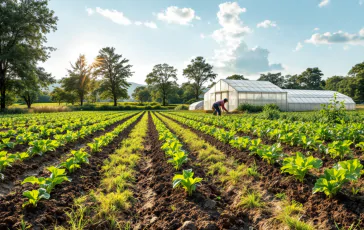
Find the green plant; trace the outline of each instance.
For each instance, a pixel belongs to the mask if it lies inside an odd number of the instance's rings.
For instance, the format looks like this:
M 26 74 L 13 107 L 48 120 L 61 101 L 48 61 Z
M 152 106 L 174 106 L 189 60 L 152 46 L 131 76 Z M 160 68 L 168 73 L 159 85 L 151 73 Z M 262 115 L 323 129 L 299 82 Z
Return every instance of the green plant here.
M 322 160 L 314 158 L 313 156 L 305 157 L 302 153 L 298 152 L 297 151 L 296 156 L 284 158 L 283 161 L 283 165 L 281 168 L 282 172 L 284 172 L 288 173 L 297 177 L 299 181 L 303 182 L 303 180 L 306 174 L 309 170 L 314 168 L 318 169 L 318 168 L 322 167 Z
M 243 206 L 244 207 L 252 209 L 253 208 L 258 208 L 264 206 L 264 202 L 262 201 L 261 200 L 261 195 L 257 192 L 248 192 L 247 194 L 242 196 L 239 205 Z
M 29 183 L 33 184 L 37 184 L 42 188 L 46 189 L 46 192 L 49 193 L 53 190 L 56 185 L 60 184 L 64 181 L 70 181 L 70 179 L 66 176 L 65 169 L 60 169 L 53 166 L 47 168 L 51 173 L 51 174 L 48 178 L 31 176 L 24 179 L 21 184 Z
M 259 149 L 257 150 L 257 154 L 270 164 L 274 164 L 279 158 L 283 156 L 282 151 L 281 145 L 278 143 L 279 144 L 274 144 L 271 146 L 264 146 L 264 145 Z
M 358 145 L 357 143 L 355 147 L 358 148 L 360 148 L 363 152 L 364 150 L 364 142 L 359 142 Z
M 346 141 L 333 141 L 332 143 L 328 144 L 328 152 L 332 158 L 337 158 L 338 156 L 341 160 L 342 159 L 346 156 L 352 154 L 352 151 L 350 147 L 353 142 L 349 140 L 344 140 Z
M 248 137 L 237 137 L 237 138 L 230 140 L 229 144 L 234 147 L 240 150 L 244 150 L 247 149 L 250 143 L 250 138 Z
M 285 200 L 287 197 L 285 193 L 278 193 L 274 195 L 276 196 L 275 197 L 281 200 Z
M 193 178 L 194 174 L 191 169 L 187 170 L 183 170 L 183 173 L 181 174 L 176 174 L 173 178 L 173 188 L 183 187 L 187 192 L 189 196 L 191 196 L 193 191 L 195 191 L 197 186 L 203 179 L 204 178 L 198 178 L 200 177 Z
M 358 159 L 354 159 L 352 160 L 342 161 L 337 163 L 334 167 L 334 168 L 338 170 L 342 169 L 346 170 L 345 177 L 350 181 L 358 181 L 362 173 L 363 167 L 363 166 Z
M 346 175 L 346 171 L 345 169 L 341 169 L 331 168 L 332 169 L 327 169 L 324 171 L 324 175 L 319 178 L 316 182 L 313 189 L 313 193 L 319 192 L 323 192 L 328 196 L 331 198 L 335 195 L 336 195 L 338 191 L 340 191 L 344 183 L 347 182 Z
M 15 143 L 10 141 L 10 138 L 6 138 L 2 139 L 3 144 L 1 145 L 0 146 L 0 150 L 3 148 L 1 147 L 14 148 L 15 144 Z
M 323 104 L 321 109 L 320 112 L 320 113 L 327 122 L 336 123 L 344 123 L 348 118 L 345 106 L 344 101 L 339 101 L 337 98 L 337 93 L 335 93 L 333 97 L 327 105 L 325 104 Z
M 11 163 L 15 162 L 18 158 L 17 154 L 9 154 L 5 151 L 1 151 L 0 154 L 0 179 L 2 180 L 4 179 L 4 175 L 1 172 L 7 167 L 11 167 Z
M 47 139 L 49 140 L 36 140 L 29 143 L 29 145 L 32 147 L 29 147 L 28 152 L 30 155 L 31 156 L 37 154 L 41 156 L 45 153 L 49 151 L 54 151 L 58 146 L 59 148 L 59 144 L 57 141 Z
M 172 158 L 168 160 L 168 163 L 170 163 L 175 166 L 173 167 L 177 170 L 179 170 L 181 168 L 182 164 L 186 163 L 188 159 L 187 156 L 186 152 L 184 151 L 178 151 L 173 154 Z
M 257 154 L 258 150 L 261 148 L 262 144 L 260 143 L 263 141 L 259 138 L 257 139 L 253 139 L 250 144 L 249 149 L 251 151 L 250 155 Z
M 36 207 L 38 202 L 42 199 L 49 199 L 51 194 L 47 193 L 46 189 L 42 188 L 40 188 L 37 190 L 28 191 L 28 190 L 23 192 L 23 196 L 27 197 L 28 199 L 22 206 L 24 207 L 28 205 L 32 205 L 32 206 Z

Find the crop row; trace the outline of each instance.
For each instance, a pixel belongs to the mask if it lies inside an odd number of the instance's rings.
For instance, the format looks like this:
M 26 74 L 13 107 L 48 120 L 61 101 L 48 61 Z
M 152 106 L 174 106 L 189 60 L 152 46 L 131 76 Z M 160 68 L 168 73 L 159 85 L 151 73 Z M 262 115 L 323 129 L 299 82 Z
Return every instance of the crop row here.
M 115 128 L 112 132 L 107 133 L 100 137 L 96 138 L 91 142 L 86 145 L 89 146 L 89 150 L 82 149 L 75 151 L 71 151 L 65 159 L 57 166 L 52 166 L 47 168 L 50 173 L 50 177 L 37 177 L 33 176 L 25 178 L 22 182 L 22 184 L 28 183 L 35 184 L 39 186 L 39 188 L 31 191 L 27 190 L 23 192 L 23 196 L 27 197 L 28 199 L 23 205 L 23 207 L 29 205 L 33 206 L 37 206 L 38 202 L 43 199 L 49 199 L 51 193 L 56 186 L 66 181 L 70 181 L 68 175 L 73 173 L 76 169 L 81 167 L 82 164 L 87 164 L 90 153 L 93 154 L 100 151 L 117 137 L 121 132 L 137 120 L 141 116 L 140 112 L 138 115 L 134 116 Z
M 144 150 L 144 144 L 148 126 L 148 115 L 145 113 L 138 124 L 133 128 L 128 137 L 122 140 L 119 148 L 114 151 L 104 163 L 102 167 L 102 178 L 100 186 L 97 190 L 78 198 L 75 202 L 76 204 L 68 214 L 70 224 L 71 223 L 78 223 L 79 229 L 89 228 L 93 224 L 101 222 L 106 222 L 109 224 L 105 228 L 111 229 L 113 225 L 117 229 L 123 228 L 118 223 L 117 219 L 120 215 L 117 214 L 133 207 L 134 196 L 135 175 Z M 78 213 L 87 214 L 86 218 L 78 220 Z
M 302 205 L 294 201 L 282 200 L 273 200 L 261 191 L 260 192 L 259 179 L 261 176 L 257 170 L 256 164 L 246 165 L 242 163 L 238 163 L 238 160 L 232 156 L 228 156 L 211 145 L 196 134 L 180 125 L 169 118 L 159 115 L 159 118 L 188 146 L 190 150 L 196 154 L 195 164 L 201 166 L 208 176 L 207 180 L 217 184 L 222 184 L 219 188 L 223 197 L 230 200 L 237 200 L 237 202 L 232 204 L 221 213 L 222 216 L 240 215 L 231 213 L 238 213 L 242 211 L 247 215 L 250 210 L 258 209 L 262 207 L 268 209 L 266 202 L 275 207 L 280 206 L 282 207 L 280 211 L 275 213 L 271 218 L 278 220 L 279 223 L 292 228 L 292 223 L 296 226 L 308 226 L 307 229 L 311 229 L 309 224 L 304 223 L 300 218 L 303 211 Z M 250 218 L 254 223 L 254 213 Z M 235 192 L 232 192 L 231 188 L 234 188 Z
M 28 135 L 33 134 L 37 137 L 38 136 L 49 136 L 53 134 L 59 134 L 69 130 L 73 130 L 86 125 L 90 125 L 94 123 L 100 122 L 107 119 L 120 115 L 120 113 L 111 113 L 99 114 L 90 114 L 86 117 L 81 118 L 77 119 L 73 119 L 72 117 L 66 118 L 68 119 L 59 118 L 55 121 L 50 121 L 46 123 L 42 124 L 33 124 L 26 127 L 21 127 L 15 128 L 0 132 L 0 137 L 2 138 L 17 139 L 17 135 L 28 134 Z
M 60 121 L 73 120 L 79 120 L 81 121 L 86 119 L 91 116 L 93 116 L 96 114 L 93 112 L 61 112 L 63 113 L 58 113 L 36 114 L 29 114 L 2 116 L 0 119 L 0 130 L 8 129 L 12 129 L 21 128 L 28 126 L 35 125 L 41 125 L 50 123 L 60 125 Z M 118 112 L 97 112 L 98 115 L 102 114 L 103 115 L 110 115 Z
M 218 122 L 218 119 L 209 117 L 209 118 L 202 119 L 203 124 L 204 123 L 216 125 L 218 123 L 219 126 L 227 129 L 231 131 L 231 135 L 235 135 L 236 132 L 242 132 L 248 135 L 266 139 L 277 142 L 285 144 L 291 146 L 296 146 L 300 147 L 304 150 L 313 150 L 331 157 L 333 159 L 340 158 L 341 160 L 352 157 L 354 152 L 353 142 L 349 140 L 344 140 L 334 141 L 327 143 L 320 139 L 319 140 L 320 136 L 318 135 L 311 137 L 306 134 L 301 130 L 290 130 L 288 126 L 285 130 L 281 129 L 268 128 L 262 129 L 259 125 L 253 126 L 248 129 L 244 126 L 249 126 L 249 124 L 245 124 L 235 123 L 234 122 L 230 123 Z M 193 115 L 181 114 L 183 115 L 177 114 L 179 116 L 201 122 L 201 118 Z M 358 142 L 355 146 L 363 151 L 364 149 L 364 142 Z
M 1 179 L 4 179 L 1 173 L 5 168 L 10 166 L 16 161 L 22 161 L 31 158 L 36 155 L 42 156 L 47 152 L 56 150 L 59 146 L 64 146 L 68 143 L 74 142 L 79 139 L 81 139 L 97 131 L 102 130 L 106 127 L 124 119 L 133 113 L 122 113 L 114 118 L 94 124 L 90 126 L 84 126 L 76 132 L 68 132 L 62 135 L 55 135 L 55 140 L 51 140 L 47 139 L 43 140 L 34 140 L 29 143 L 30 146 L 27 151 L 19 153 L 14 153 L 14 154 L 3 151 L 0 152 L 0 175 Z
M 302 181 L 309 170 L 321 167 L 322 163 L 320 159 L 298 153 L 294 156 L 288 157 L 284 155 L 279 144 L 269 145 L 263 145 L 259 139 L 251 139 L 244 137 L 236 137 L 234 132 L 209 126 L 202 123 L 171 114 L 165 114 L 168 116 L 185 124 L 190 127 L 194 128 L 214 137 L 219 140 L 241 150 L 249 150 L 251 155 L 258 155 L 263 160 L 270 164 L 279 163 L 281 166 L 282 173 L 288 173 L 293 175 L 298 179 Z M 357 159 L 339 162 L 332 168 L 325 169 L 324 174 L 318 178 L 313 189 L 313 192 L 324 192 L 327 196 L 331 197 L 337 194 L 345 184 L 350 183 L 351 191 L 355 194 L 359 192 L 359 188 L 356 188 L 355 185 L 363 172 L 363 167 Z
M 360 142 L 364 141 L 364 123 L 333 124 L 317 122 L 288 122 L 282 119 L 276 120 L 269 120 L 252 117 L 246 117 L 226 116 L 217 118 L 203 114 L 198 115 L 199 120 L 208 123 L 213 124 L 216 126 L 227 127 L 234 130 L 245 133 L 250 133 L 262 137 L 267 136 L 273 138 L 280 138 L 284 136 L 292 136 L 296 138 L 295 134 L 302 134 L 306 135 L 308 139 L 327 141 L 335 141 L 339 140 L 342 141 L 349 140 L 356 144 Z M 196 115 L 190 115 L 186 113 L 177 113 L 190 117 L 196 117 Z

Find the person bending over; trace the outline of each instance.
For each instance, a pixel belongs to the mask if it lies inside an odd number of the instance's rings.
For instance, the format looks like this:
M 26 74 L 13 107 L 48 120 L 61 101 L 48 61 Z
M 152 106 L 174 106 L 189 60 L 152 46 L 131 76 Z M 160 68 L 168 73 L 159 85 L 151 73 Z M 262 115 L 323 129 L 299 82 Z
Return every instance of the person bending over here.
M 221 116 L 221 111 L 220 107 L 228 113 L 228 111 L 225 107 L 224 104 L 227 103 L 228 103 L 228 99 L 226 98 L 223 100 L 218 101 L 213 104 L 213 115 L 219 114 L 217 115 Z

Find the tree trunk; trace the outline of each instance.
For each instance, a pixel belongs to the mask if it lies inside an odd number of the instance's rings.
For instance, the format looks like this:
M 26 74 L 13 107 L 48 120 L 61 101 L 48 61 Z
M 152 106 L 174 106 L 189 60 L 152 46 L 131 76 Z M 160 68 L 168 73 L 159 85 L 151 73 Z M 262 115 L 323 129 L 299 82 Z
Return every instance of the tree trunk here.
M 5 72 L 6 71 L 2 70 L 0 72 L 0 92 L 1 90 L 0 94 L 1 100 L 0 98 L 1 111 L 5 110 L 6 104 L 6 94 L 5 77 Z
M 83 106 L 83 94 L 80 98 L 80 105 Z
M 163 106 L 166 106 L 166 98 L 167 97 L 163 96 L 163 101 L 162 102 Z
M 117 98 L 118 97 L 114 96 L 114 106 L 117 106 Z

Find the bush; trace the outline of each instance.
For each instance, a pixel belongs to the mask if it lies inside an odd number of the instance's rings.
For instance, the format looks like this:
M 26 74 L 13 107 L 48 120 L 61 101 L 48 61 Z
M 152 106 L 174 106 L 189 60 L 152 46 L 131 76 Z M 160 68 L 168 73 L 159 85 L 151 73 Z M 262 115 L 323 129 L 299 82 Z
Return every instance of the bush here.
M 264 107 L 262 106 L 257 105 L 253 105 L 245 103 L 238 106 L 238 111 L 242 111 L 252 113 L 262 112 Z
M 272 120 L 279 119 L 280 117 L 280 111 L 276 109 L 272 109 L 272 108 L 268 106 L 269 107 L 265 107 L 263 111 L 259 116 L 260 118 Z
M 263 111 L 266 110 L 267 110 L 271 109 L 280 111 L 280 109 L 278 105 L 274 104 L 268 104 L 264 105 Z
M 175 107 L 174 110 L 189 110 L 189 107 L 185 105 L 179 105 Z

